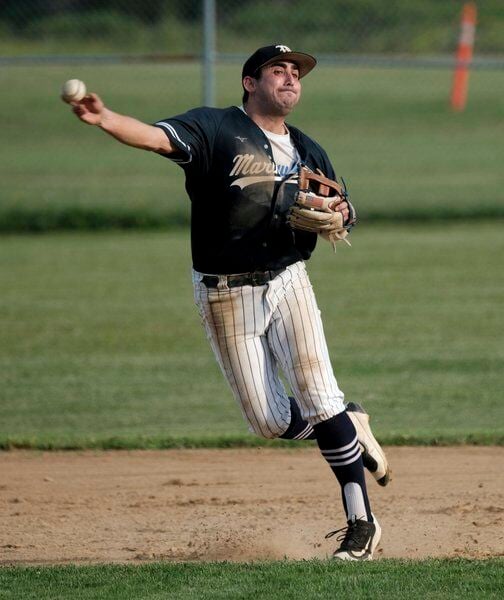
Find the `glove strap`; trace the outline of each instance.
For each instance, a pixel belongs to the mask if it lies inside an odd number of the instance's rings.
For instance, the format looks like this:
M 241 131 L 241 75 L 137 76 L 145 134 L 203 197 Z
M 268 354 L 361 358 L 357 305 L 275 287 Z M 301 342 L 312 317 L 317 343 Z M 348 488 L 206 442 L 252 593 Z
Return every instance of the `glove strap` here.
M 335 193 L 331 194 L 332 196 L 337 195 L 346 198 L 347 194 L 346 187 L 342 187 L 339 183 L 325 176 L 320 169 L 317 169 L 318 173 L 315 173 L 304 165 L 301 165 L 299 171 L 299 189 L 306 192 L 311 190 L 310 182 L 318 184 L 317 194 L 321 196 L 328 197 L 330 196 L 330 192 L 332 189 Z

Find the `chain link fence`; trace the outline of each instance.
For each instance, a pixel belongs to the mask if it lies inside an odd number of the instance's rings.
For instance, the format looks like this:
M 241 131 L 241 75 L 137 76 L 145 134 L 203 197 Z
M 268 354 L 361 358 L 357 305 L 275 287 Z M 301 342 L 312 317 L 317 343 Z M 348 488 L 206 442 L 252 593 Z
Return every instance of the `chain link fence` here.
M 146 57 L 156 55 L 160 58 L 200 57 L 203 50 L 203 17 L 205 4 L 215 5 L 216 41 L 217 57 L 228 58 L 234 55 L 247 55 L 257 47 L 277 42 L 318 54 L 341 58 L 346 56 L 404 58 L 452 55 L 456 45 L 462 0 L 409 0 L 405 2 L 398 0 L 216 0 L 210 3 L 200 0 L 4 0 L 0 5 L 0 57 L 40 57 L 133 55 Z M 477 57 L 504 58 L 504 6 L 501 0 L 485 0 L 478 3 Z

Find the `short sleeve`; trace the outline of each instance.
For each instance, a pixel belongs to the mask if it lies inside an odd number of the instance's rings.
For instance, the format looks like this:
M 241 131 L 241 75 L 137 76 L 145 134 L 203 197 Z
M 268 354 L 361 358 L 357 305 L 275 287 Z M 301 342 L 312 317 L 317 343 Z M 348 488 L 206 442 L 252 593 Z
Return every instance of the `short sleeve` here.
M 164 131 L 177 152 L 165 156 L 186 170 L 205 172 L 210 164 L 217 125 L 216 120 L 215 110 L 203 107 L 191 110 L 183 114 L 157 121 L 154 125 Z

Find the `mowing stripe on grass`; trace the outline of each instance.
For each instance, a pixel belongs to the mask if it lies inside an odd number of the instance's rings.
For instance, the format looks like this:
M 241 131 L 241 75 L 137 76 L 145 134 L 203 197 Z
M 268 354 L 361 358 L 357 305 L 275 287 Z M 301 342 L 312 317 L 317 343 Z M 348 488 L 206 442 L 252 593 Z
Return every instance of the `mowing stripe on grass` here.
M 191 600 L 227 599 L 249 599 L 294 600 L 348 598 L 356 600 L 373 598 L 414 600 L 437 599 L 502 599 L 504 564 L 502 557 L 485 560 L 442 560 L 410 561 L 386 560 L 367 563 L 347 564 L 330 561 L 266 562 L 245 564 L 213 563 L 150 564 L 139 566 L 109 565 L 80 567 L 74 566 L 44 567 L 7 567 L 0 570 L 0 599 L 33 600 L 159 600 L 163 598 Z

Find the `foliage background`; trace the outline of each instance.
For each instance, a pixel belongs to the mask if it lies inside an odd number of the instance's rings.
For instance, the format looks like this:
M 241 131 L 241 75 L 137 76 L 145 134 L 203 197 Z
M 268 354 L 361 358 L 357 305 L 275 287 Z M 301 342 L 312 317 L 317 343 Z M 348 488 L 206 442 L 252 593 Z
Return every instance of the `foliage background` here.
M 251 48 L 270 43 L 275 40 L 319 53 L 368 54 L 378 53 L 420 55 L 452 54 L 458 35 L 462 0 L 409 0 L 405 3 L 398 0 L 240 0 L 217 0 L 218 52 L 250 54 Z M 202 42 L 202 0 L 187 0 L 183 2 L 159 0 L 5 0 L 0 6 L 0 53 L 13 56 L 19 53 L 69 53 L 88 54 L 97 52 L 191 54 L 200 54 Z M 504 16 L 500 0 L 478 1 L 478 53 L 484 55 L 502 55 L 504 51 Z

